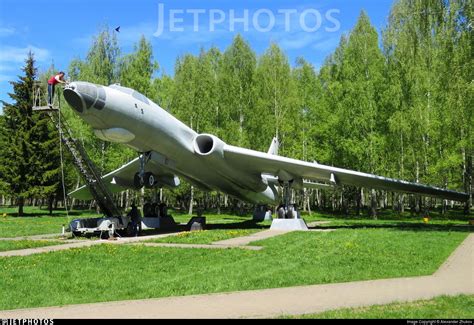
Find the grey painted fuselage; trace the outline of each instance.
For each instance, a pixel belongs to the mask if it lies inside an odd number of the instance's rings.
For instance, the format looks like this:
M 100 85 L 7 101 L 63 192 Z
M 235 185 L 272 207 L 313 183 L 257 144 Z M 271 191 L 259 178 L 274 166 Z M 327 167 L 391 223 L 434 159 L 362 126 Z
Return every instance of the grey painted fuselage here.
M 65 99 L 75 110 L 78 115 L 91 126 L 98 137 L 106 141 L 121 143 L 141 153 L 153 151 L 165 156 L 167 161 L 166 167 L 179 176 L 204 189 L 211 190 L 218 190 L 236 197 L 255 203 L 276 203 L 278 198 L 275 188 L 267 185 L 261 175 L 250 174 L 235 165 L 212 159 L 203 155 L 197 154 L 194 145 L 194 141 L 199 134 L 159 106 L 134 90 L 116 85 L 107 87 L 83 82 L 73 82 L 64 91 Z

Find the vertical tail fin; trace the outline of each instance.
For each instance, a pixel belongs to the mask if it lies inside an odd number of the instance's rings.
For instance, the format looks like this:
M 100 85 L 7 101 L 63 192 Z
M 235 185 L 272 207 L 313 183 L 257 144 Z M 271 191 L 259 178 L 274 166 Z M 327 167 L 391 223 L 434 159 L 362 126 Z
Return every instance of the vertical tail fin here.
M 268 149 L 268 154 L 274 155 L 278 155 L 279 146 L 279 142 L 277 138 L 275 137 L 274 137 L 270 146 L 269 151 Z

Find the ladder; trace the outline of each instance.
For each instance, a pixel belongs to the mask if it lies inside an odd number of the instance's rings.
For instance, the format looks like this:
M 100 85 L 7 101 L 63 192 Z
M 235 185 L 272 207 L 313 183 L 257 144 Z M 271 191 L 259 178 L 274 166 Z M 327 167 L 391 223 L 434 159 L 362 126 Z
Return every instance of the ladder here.
M 35 87 L 33 95 L 34 101 L 32 111 L 43 111 L 47 113 L 56 128 L 59 132 L 61 139 L 71 154 L 73 159 L 74 164 L 83 179 L 86 183 L 93 197 L 97 203 L 102 213 L 109 217 L 119 217 L 123 215 L 114 202 L 112 194 L 104 183 L 98 170 L 94 163 L 92 162 L 80 141 L 74 138 L 71 131 L 60 110 L 61 97 L 62 93 L 59 89 L 58 93 L 55 97 L 58 99 L 54 101 L 52 106 L 41 105 L 45 103 L 43 92 L 43 86 L 39 83 L 35 81 Z

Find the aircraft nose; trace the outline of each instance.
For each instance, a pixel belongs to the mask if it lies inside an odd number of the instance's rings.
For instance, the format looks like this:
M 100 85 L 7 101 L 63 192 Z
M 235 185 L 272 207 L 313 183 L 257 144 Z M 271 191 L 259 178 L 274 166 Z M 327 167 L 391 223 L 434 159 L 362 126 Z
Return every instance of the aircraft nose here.
M 74 108 L 77 112 L 82 113 L 93 106 L 100 111 L 105 105 L 105 92 L 103 88 L 91 83 L 85 82 L 73 82 L 68 85 L 64 90 L 64 97 L 70 106 Z

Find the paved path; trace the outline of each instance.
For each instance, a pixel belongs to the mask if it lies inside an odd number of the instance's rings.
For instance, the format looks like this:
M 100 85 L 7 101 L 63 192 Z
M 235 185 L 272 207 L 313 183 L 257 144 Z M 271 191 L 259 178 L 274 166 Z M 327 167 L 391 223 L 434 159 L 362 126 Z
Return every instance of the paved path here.
M 177 235 L 180 233 L 178 232 L 156 235 L 133 237 L 122 237 L 115 240 L 68 240 L 61 244 L 49 246 L 0 252 L 0 257 L 20 256 L 24 256 L 55 251 L 65 250 L 73 248 L 88 247 L 94 245 L 102 244 L 106 243 L 111 244 L 117 244 L 138 243 L 152 239 L 160 238 Z M 198 248 L 219 249 L 233 248 L 235 247 L 252 250 L 259 250 L 263 248 L 259 246 L 248 246 L 247 244 L 254 241 L 261 240 L 287 233 L 287 231 L 271 231 L 267 230 L 246 236 L 215 242 L 210 245 L 194 244 L 150 243 L 143 243 L 143 245 L 149 246 L 160 247 Z
M 57 238 L 58 240 L 61 236 L 61 234 L 59 233 L 57 234 L 52 234 L 34 235 L 28 236 L 12 237 L 10 238 L 6 237 L 0 238 L 0 241 L 12 241 L 29 240 L 33 240 L 52 239 Z
M 73 248 L 87 247 L 95 245 L 104 244 L 122 244 L 131 243 L 170 236 L 176 235 L 179 233 L 167 233 L 165 234 L 155 235 L 135 237 L 123 237 L 116 240 L 67 240 L 63 243 L 56 245 L 41 247 L 8 251 L 0 252 L 0 257 L 22 256 L 26 256 L 30 255 L 50 252 L 55 251 L 67 250 Z
M 288 233 L 290 231 L 279 231 L 269 230 L 265 230 L 260 232 L 259 232 L 246 236 L 238 237 L 220 241 L 215 242 L 211 243 L 214 245 L 235 246 L 243 246 L 247 245 L 252 242 L 266 239 L 284 234 Z
M 164 318 L 268 318 L 283 315 L 295 315 L 320 312 L 345 307 L 356 307 L 433 298 L 442 295 L 474 294 L 473 269 L 473 260 L 474 234 L 470 234 L 434 275 L 428 276 L 352 282 L 345 283 L 306 286 L 214 294 L 165 298 L 76 305 L 7 311 L 0 311 L 0 318 Z

